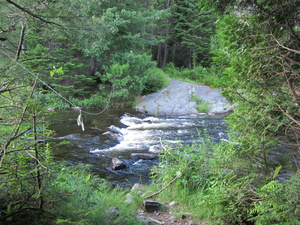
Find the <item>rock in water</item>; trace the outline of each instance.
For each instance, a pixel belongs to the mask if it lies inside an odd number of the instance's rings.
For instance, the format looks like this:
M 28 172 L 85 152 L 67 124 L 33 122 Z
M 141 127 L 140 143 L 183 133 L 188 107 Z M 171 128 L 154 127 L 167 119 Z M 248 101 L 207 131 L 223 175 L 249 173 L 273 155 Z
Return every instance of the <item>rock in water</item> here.
M 157 154 L 145 153 L 133 153 L 132 152 L 131 157 L 134 158 L 145 160 L 152 160 L 156 158 L 157 158 Z
M 109 126 L 111 127 L 108 127 L 111 131 L 115 133 L 122 134 L 121 129 L 113 125 Z
M 120 170 L 126 168 L 126 163 L 125 163 L 121 160 L 117 158 L 113 158 L 112 161 L 112 165 L 113 163 L 112 168 L 114 170 Z

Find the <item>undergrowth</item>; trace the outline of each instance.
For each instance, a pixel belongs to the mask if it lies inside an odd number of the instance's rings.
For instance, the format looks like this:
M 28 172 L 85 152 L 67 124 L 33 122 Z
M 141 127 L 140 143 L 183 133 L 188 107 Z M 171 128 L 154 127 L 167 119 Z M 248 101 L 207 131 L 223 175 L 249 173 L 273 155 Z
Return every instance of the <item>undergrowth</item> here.
M 58 200 L 52 209 L 52 214 L 56 215 L 56 224 L 125 224 L 131 225 L 134 224 L 140 224 L 135 217 L 135 211 L 133 206 L 124 203 L 126 194 L 126 191 L 116 187 L 113 187 L 104 180 L 93 175 L 83 168 L 64 167 L 55 177 L 51 182 L 51 192 L 56 194 L 50 198 Z M 109 211 L 114 207 L 115 211 Z
M 283 183 L 276 180 L 279 169 L 273 173 L 273 180 L 268 180 L 258 172 L 256 166 L 246 159 L 235 155 L 233 150 L 237 145 L 233 143 L 224 142 L 217 144 L 211 141 L 206 133 L 199 144 L 178 148 L 167 148 L 160 156 L 161 160 L 160 165 L 153 169 L 153 177 L 154 181 L 149 189 L 149 193 L 166 188 L 156 196 L 156 200 L 163 202 L 167 202 L 176 201 L 178 205 L 173 213 L 180 215 L 188 211 L 193 214 L 196 220 L 204 220 L 210 224 L 284 224 L 300 224 L 299 172 L 294 174 L 291 178 Z
M 164 70 L 171 78 L 185 82 L 193 83 L 198 84 L 208 85 L 214 87 L 218 85 L 219 79 L 222 75 L 222 69 L 221 69 L 214 65 L 211 65 L 211 67 L 207 68 L 200 66 L 198 66 L 192 69 L 183 68 L 179 68 L 175 67 L 171 62 L 168 66 L 164 68 Z
M 42 210 L 37 210 L 30 207 L 30 202 L 26 209 L 28 210 L 17 211 L 5 220 L 3 209 L 0 215 L 0 223 L 10 225 L 29 225 L 52 224 L 75 225 L 91 224 L 116 225 L 136 225 L 142 223 L 135 217 L 135 209 L 134 205 L 125 203 L 125 199 L 127 191 L 118 187 L 114 187 L 103 179 L 93 175 L 88 171 L 88 166 L 66 166 L 53 164 L 55 168 L 52 168 L 52 175 L 47 178 L 44 182 L 43 192 L 44 206 Z M 8 207 L 14 207 L 15 202 L 10 202 L 6 210 L 7 215 L 11 213 Z M 10 193 L 1 192 L 0 198 L 5 198 L 5 195 Z

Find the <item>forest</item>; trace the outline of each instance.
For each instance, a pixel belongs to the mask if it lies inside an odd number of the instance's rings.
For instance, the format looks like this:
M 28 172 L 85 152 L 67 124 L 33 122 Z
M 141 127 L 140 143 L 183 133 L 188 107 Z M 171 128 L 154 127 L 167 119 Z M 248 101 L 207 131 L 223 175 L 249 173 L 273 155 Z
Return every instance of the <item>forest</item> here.
M 201 221 L 206 224 L 300 224 L 300 5 L 298 0 L 119 0 L 1 0 L 0 5 L 0 183 L 0 224 L 112 224 L 121 225 L 144 224 L 135 216 L 145 197 L 165 187 L 154 199 L 165 202 L 175 200 L 180 203 L 177 212 L 188 211 L 192 213 L 194 221 Z M 53 161 L 50 144 L 44 141 L 53 134 L 44 118 L 50 113 L 49 109 L 62 110 L 75 108 L 104 110 L 108 108 L 134 107 L 136 97 L 154 92 L 166 86 L 169 77 L 218 88 L 234 107 L 234 111 L 226 117 L 229 140 L 215 144 L 204 134 L 200 144 L 176 149 L 169 148 L 160 154 L 160 165 L 153 169 L 153 182 L 143 196 L 135 195 L 133 204 L 123 204 L 129 190 L 114 186 L 89 171 L 89 166 L 69 166 Z M 115 205 L 119 208 L 118 216 L 114 216 L 107 210 Z

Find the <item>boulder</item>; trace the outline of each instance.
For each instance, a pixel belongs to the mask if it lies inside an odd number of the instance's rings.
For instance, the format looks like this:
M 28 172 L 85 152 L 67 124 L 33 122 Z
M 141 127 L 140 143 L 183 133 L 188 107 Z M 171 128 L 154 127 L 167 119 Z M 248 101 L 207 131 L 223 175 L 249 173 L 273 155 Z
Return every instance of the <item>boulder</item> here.
M 172 201 L 169 203 L 169 207 L 171 207 L 171 208 L 175 206 L 176 205 L 177 205 L 176 201 Z
M 111 131 L 118 134 L 122 134 L 121 129 L 120 128 L 113 125 L 110 125 L 112 126 L 108 127 L 110 131 Z
M 132 153 L 131 156 L 133 158 L 145 160 L 152 160 L 157 158 L 157 154 L 149 153 Z
M 107 213 L 109 216 L 114 218 L 119 216 L 120 212 L 118 208 L 116 207 L 112 207 L 108 209 L 107 212 Z
M 155 201 L 144 201 L 144 210 L 147 212 L 161 211 L 164 207 L 163 208 L 163 204 L 160 203 Z
M 117 142 L 115 143 L 119 143 L 124 140 L 123 135 L 116 133 L 110 132 L 112 131 L 108 131 L 102 134 L 102 135 L 107 137 L 112 141 Z
M 147 186 L 142 184 L 136 183 L 135 183 L 131 189 L 131 191 L 136 193 L 137 194 L 143 194 L 141 193 L 145 192 L 145 190 L 149 187 Z
M 113 158 L 112 161 L 112 165 L 113 163 L 112 168 L 114 170 L 120 170 L 126 168 L 126 163 L 125 163 L 121 160 L 117 158 Z
M 222 94 L 220 90 L 211 88 L 207 86 L 189 83 L 176 80 L 170 78 L 170 84 L 166 87 L 154 93 L 150 94 L 139 99 L 139 103 L 134 107 L 140 112 L 155 116 L 181 116 L 185 115 L 198 114 L 197 105 L 196 101 L 193 100 L 193 96 L 203 100 L 203 102 L 207 102 L 209 106 L 209 113 L 226 113 L 231 111 L 232 109 L 225 97 Z
M 136 195 L 141 196 L 145 191 L 148 187 L 148 186 L 142 184 L 136 183 L 135 183 L 131 189 L 131 193 L 128 193 L 126 196 L 126 198 L 125 203 L 126 203 L 130 204 L 134 202 L 134 199 Z
M 108 211 L 106 211 L 107 215 L 106 220 L 107 218 L 106 224 L 116 224 L 114 223 L 117 218 L 119 217 L 120 213 L 119 209 L 116 207 L 112 207 L 106 210 Z

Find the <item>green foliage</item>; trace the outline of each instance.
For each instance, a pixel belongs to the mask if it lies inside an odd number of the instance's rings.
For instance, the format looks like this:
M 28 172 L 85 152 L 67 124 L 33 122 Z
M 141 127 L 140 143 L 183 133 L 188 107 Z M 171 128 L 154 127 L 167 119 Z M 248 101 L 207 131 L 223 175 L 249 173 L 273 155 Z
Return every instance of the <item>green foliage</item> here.
M 179 146 L 177 147 L 169 148 L 160 155 L 160 157 L 162 160 L 159 167 L 155 167 L 153 171 L 155 175 L 157 172 L 156 182 L 162 185 L 166 184 L 174 178 L 180 174 L 180 179 L 177 179 L 173 185 L 188 188 L 192 192 L 197 191 L 201 188 L 205 188 L 209 181 L 208 176 L 208 172 L 207 163 L 209 162 L 209 158 L 212 153 L 214 147 L 217 144 L 211 141 L 206 133 L 204 138 L 198 137 L 201 144 L 197 145 L 181 147 Z
M 209 112 L 209 103 L 200 98 L 196 97 L 198 96 L 192 95 L 190 101 L 195 101 L 196 103 L 196 108 L 198 112 L 206 113 Z
M 49 93 L 47 94 L 38 94 L 37 97 L 39 101 L 41 106 L 45 108 L 57 109 L 62 110 L 62 109 L 66 109 L 70 108 L 70 105 L 67 103 L 56 94 L 54 93 Z
M 299 107 L 298 101 L 294 94 L 296 90 L 295 85 L 299 83 L 299 78 L 294 76 L 299 69 L 293 62 L 284 60 L 285 57 L 291 57 L 296 61 L 298 60 L 292 49 L 298 42 L 294 39 L 289 39 L 287 35 L 291 30 L 278 29 L 283 21 L 275 18 L 269 18 L 269 24 L 266 24 L 258 12 L 250 14 L 246 7 L 242 7 L 239 12 L 233 16 L 224 15 L 218 23 L 219 50 L 215 52 L 217 56 L 215 59 L 217 63 L 221 63 L 227 67 L 219 82 L 219 86 L 228 100 L 232 101 L 236 108 L 234 113 L 228 117 L 228 122 L 233 131 L 231 136 L 236 142 L 243 143 L 243 146 L 236 148 L 236 154 L 244 154 L 260 166 L 266 173 L 270 172 L 272 153 L 279 141 L 283 142 L 287 145 L 294 145 L 297 141 L 298 137 L 292 134 L 299 129 L 298 117 Z M 278 53 L 278 48 L 281 48 L 279 42 L 291 47 L 290 52 L 286 49 L 281 49 Z M 280 10 L 286 10 L 291 6 L 286 6 Z M 293 35 L 300 36 L 295 31 Z M 294 124 L 295 125 L 291 125 L 291 117 Z M 273 7 L 274 13 L 278 10 Z M 295 15 L 291 14 L 292 19 Z M 278 56 L 280 60 L 275 59 Z M 289 129 L 293 126 L 292 130 Z
M 168 185 L 166 189 L 158 195 L 158 199 L 165 202 L 176 200 L 180 205 L 174 213 L 181 214 L 187 210 L 192 213 L 195 217 L 204 219 L 214 224 L 245 224 L 249 223 L 262 224 L 299 224 L 299 196 L 297 193 L 299 189 L 299 174 L 297 173 L 283 183 L 275 180 L 280 173 L 280 167 L 274 168 L 273 173 L 272 180 L 262 182 L 260 177 L 263 176 L 252 162 L 248 160 L 245 156 L 236 154 L 236 148 L 242 148 L 241 144 L 225 142 L 217 144 L 209 140 L 207 133 L 203 138 L 200 138 L 200 144 L 194 145 L 190 147 L 177 147 L 167 148 L 161 155 L 161 161 L 159 166 L 153 170 L 155 175 L 154 182 L 151 187 L 150 192 L 154 192 L 159 189 Z
M 255 179 L 255 175 L 251 174 L 251 166 L 241 159 L 235 158 L 230 152 L 232 145 L 223 143 L 218 145 L 210 140 L 206 133 L 200 140 L 200 144 L 196 144 L 190 147 L 174 148 L 165 150 L 161 156 L 162 160 L 159 166 L 153 171 L 156 175 L 154 186 L 159 189 L 167 184 L 177 176 L 181 174 L 167 189 L 163 191 L 159 197 L 167 201 L 173 200 L 178 201 L 182 204 L 182 211 L 187 209 L 199 218 L 205 218 L 206 221 L 211 221 L 212 223 L 233 224 L 245 222 L 250 216 L 252 198 L 256 196 L 253 192 L 252 187 Z
M 67 40 L 66 37 L 62 38 L 62 37 L 58 40 L 54 37 L 43 37 L 43 40 L 37 40 L 40 42 L 35 42 L 32 40 L 28 41 L 26 54 L 21 56 L 27 61 L 23 64 L 31 71 L 37 73 L 41 79 L 52 87 L 57 91 L 64 96 L 82 96 L 80 97 L 88 96 L 91 92 L 91 86 L 95 85 L 95 80 L 91 77 L 84 74 L 77 74 L 80 73 L 84 73 L 87 68 L 86 64 L 88 60 L 78 57 L 73 57 L 76 52 L 76 46 L 74 43 L 64 44 Z M 42 46 L 41 42 L 47 42 L 51 43 L 51 47 Z M 29 32 L 27 38 L 31 39 L 32 35 L 36 35 Z M 47 91 L 47 87 L 41 87 L 42 90 Z
M 145 83 L 150 74 L 150 72 L 155 66 L 154 62 L 150 61 L 149 57 L 145 54 L 141 55 L 131 53 L 127 53 L 116 59 L 116 63 L 113 64 L 105 75 L 101 76 L 102 81 L 107 81 L 111 82 L 114 90 L 113 96 L 119 99 L 128 100 L 135 96 L 140 95 L 145 85 Z
M 156 92 L 157 91 L 164 87 L 166 87 L 169 83 L 170 82 L 165 72 L 164 71 L 158 68 L 153 68 L 149 70 L 149 75 L 145 83 L 145 86 L 140 94 L 145 95 Z
M 289 180 L 284 183 L 282 183 L 276 180 L 273 180 L 268 183 L 260 188 L 257 192 L 257 194 L 259 197 L 258 201 L 254 202 L 254 208 L 251 212 L 255 216 L 251 220 L 255 221 L 258 225 L 267 224 L 300 224 L 300 219 L 299 215 L 300 211 L 300 199 L 298 194 L 300 186 L 299 177 L 299 173 L 292 176 Z
M 37 101 L 32 97 L 35 90 L 35 82 L 32 87 L 24 81 L 15 84 L 15 73 L 18 74 L 18 69 L 12 70 L 8 70 L 2 67 L 0 72 L 5 74 L 1 79 L 2 84 L 0 92 L 1 98 L 0 102 L 1 106 L 0 117 L 1 134 L 0 137 L 0 165 L 1 169 L 0 186 L 0 202 L 1 214 L 0 219 L 1 223 L 19 224 L 19 220 L 26 217 L 26 224 L 36 224 L 34 220 L 38 218 L 42 220 L 40 211 L 42 212 L 45 201 L 44 196 L 47 192 L 44 188 L 45 180 L 49 179 L 50 173 L 50 169 L 55 167 L 51 161 L 51 155 L 49 145 L 44 141 L 52 133 L 47 129 L 47 125 L 42 118 L 47 113 L 41 110 Z M 40 119 L 37 115 L 41 116 Z
M 201 66 L 198 66 L 193 69 L 179 69 L 174 66 L 171 62 L 168 66 L 164 68 L 164 71 L 172 78 L 188 82 L 207 85 L 214 86 L 216 86 L 219 82 L 219 81 L 221 70 L 219 70 L 217 66 L 213 65 L 209 68 L 205 68 Z
M 56 217 L 56 223 L 61 224 L 129 224 L 141 224 L 136 218 L 134 209 L 132 205 L 124 204 L 126 192 L 118 188 L 114 188 L 104 181 L 104 180 L 90 174 L 83 165 L 82 167 L 64 167 L 61 171 L 57 171 L 55 175 L 49 182 L 49 189 L 51 198 L 62 199 L 53 205 L 52 212 Z M 117 208 L 115 212 L 109 210 L 112 208 Z
M 102 93 L 100 88 L 99 92 L 94 93 L 96 94 L 91 94 L 91 96 L 82 100 L 78 99 L 71 99 L 71 100 L 75 105 L 79 105 L 84 108 L 100 108 L 101 106 L 105 106 L 109 104 L 109 99 L 105 97 L 103 97 L 103 90 Z
M 212 10 L 208 11 L 200 10 L 198 7 L 198 0 L 185 0 L 183 1 L 176 1 L 174 13 L 174 17 L 176 18 L 175 27 L 175 32 L 176 38 L 180 40 L 181 42 L 189 51 L 187 54 L 189 60 L 185 66 L 191 69 L 197 67 L 195 66 L 199 64 L 205 66 L 209 66 L 210 62 L 210 55 L 209 51 L 210 47 L 210 37 L 215 33 L 214 23 L 215 19 L 212 13 Z

